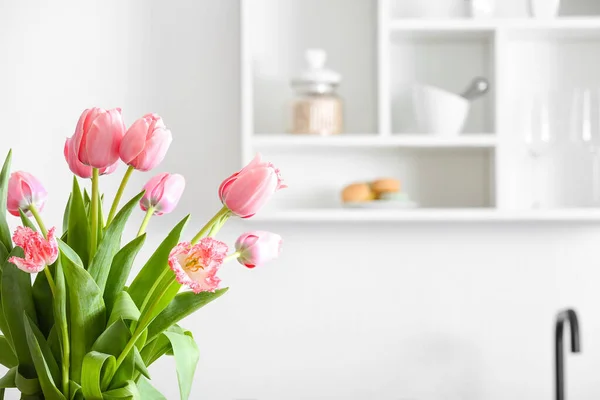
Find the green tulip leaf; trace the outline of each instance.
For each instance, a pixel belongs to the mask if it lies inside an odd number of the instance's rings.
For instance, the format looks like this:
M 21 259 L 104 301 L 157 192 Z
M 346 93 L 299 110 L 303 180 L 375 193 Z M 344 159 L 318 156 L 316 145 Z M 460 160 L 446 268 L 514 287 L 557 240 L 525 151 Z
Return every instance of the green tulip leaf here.
M 196 343 L 190 336 L 170 331 L 164 333 L 171 343 L 176 363 L 176 367 L 181 400 L 188 400 L 190 393 L 194 375 L 199 358 L 199 351 Z
M 132 199 L 121 209 L 107 229 L 103 239 L 100 243 L 97 251 L 92 261 L 89 266 L 88 271 L 103 293 L 104 291 L 110 270 L 109 266 L 113 263 L 113 258 L 120 248 L 121 237 L 127 221 L 129 217 L 143 195 L 142 192 Z
M 10 150 L 5 159 L 0 175 L 0 243 L 2 243 L 7 250 L 12 250 L 12 240 L 10 230 L 6 219 L 7 207 L 8 183 L 10 176 L 10 170 L 12 155 L 12 150 Z
M 69 329 L 67 311 L 67 291 L 65 278 L 61 258 L 60 256 L 56 263 L 55 276 L 55 297 L 53 301 L 53 312 L 55 320 L 54 330 L 59 344 L 59 352 L 65 356 L 56 357 L 57 360 L 61 360 L 64 369 L 68 371 L 70 370 L 70 352 Z
M 45 273 L 38 273 L 35 279 L 32 289 L 32 293 L 35 305 L 38 322 L 38 325 L 46 338 L 54 324 L 53 305 L 53 296 Z M 51 274 L 54 275 L 55 269 L 55 264 L 48 267 Z
M 2 304 L 2 293 L 1 289 L 2 285 L 2 273 L 3 267 L 8 257 L 9 253 L 5 246 L 0 241 L 0 330 L 6 337 L 9 343 L 12 343 L 12 341 L 8 327 L 7 322 L 4 315 Z
M 39 380 L 37 377 L 29 377 L 29 375 L 23 375 L 22 367 L 18 365 L 15 380 L 16 387 L 23 395 L 28 396 L 38 396 L 35 398 L 40 398 L 41 392 L 41 388 Z
M 158 359 L 162 356 L 166 354 L 172 354 L 172 347 L 170 342 L 167 337 L 163 333 L 156 338 L 152 341 L 147 343 L 141 351 L 141 355 L 143 359 L 146 366 L 148 367 L 152 364 Z
M 69 386 L 70 400 L 83 400 L 83 395 L 81 390 L 81 386 L 77 383 L 71 380 L 69 380 Z
M 68 234 L 66 243 L 79 255 L 83 266 L 87 266 L 89 262 L 90 238 L 90 229 L 84 202 L 79 184 L 77 179 L 74 175 L 73 180 L 73 187 L 69 203 L 68 220 Z
M 6 374 L 1 378 L 0 379 L 0 387 L 1 389 L 10 388 L 16 388 L 16 383 L 17 367 L 12 367 L 12 368 L 8 370 Z
M 71 205 L 71 199 L 73 195 L 69 193 L 69 197 L 65 206 L 65 209 L 63 214 L 62 229 L 63 234 L 67 232 L 68 232 L 69 214 L 70 209 Z
M 157 389 L 153 387 L 148 379 L 141 377 L 137 384 L 140 395 L 142 399 L 147 400 L 167 400 Z
M 35 377 L 35 370 L 26 337 L 24 321 L 23 317 L 25 313 L 37 323 L 35 307 L 33 299 L 30 274 L 26 273 L 7 261 L 4 265 L 2 273 L 2 284 L 1 288 L 2 296 L 2 304 L 5 317 L 15 353 L 19 362 L 19 371 L 29 377 Z M 11 251 L 10 256 L 23 257 L 23 252 L 21 248 L 17 247 Z
M 124 386 L 104 392 L 103 397 L 104 400 L 148 400 L 145 398 L 141 397 L 137 387 L 133 380 L 129 380 L 125 382 Z
M 146 296 L 157 279 L 168 266 L 168 258 L 171 251 L 178 243 L 182 232 L 189 218 L 189 215 L 180 221 L 163 241 L 144 266 L 138 275 L 137 275 L 128 289 L 129 294 L 139 308 L 141 307 Z
M 0 364 L 8 368 L 12 368 L 18 364 L 18 361 L 10 344 L 5 336 L 0 336 Z
M 136 256 L 142 247 L 147 236 L 144 234 L 134 239 L 126 245 L 114 256 L 104 291 L 104 298 L 107 309 L 107 312 L 111 313 L 116 298 L 123 290 L 132 267 Z
M 83 394 L 86 400 L 103 400 L 102 393 L 103 386 L 108 384 L 102 381 L 105 376 L 112 376 L 115 371 L 116 361 L 114 356 L 112 355 L 95 351 L 91 351 L 83 358 L 82 377 L 82 382 L 81 386 Z
M 122 291 L 117 297 L 107 325 L 109 326 L 113 323 L 119 319 L 135 321 L 138 321 L 140 316 L 140 312 L 128 293 L 126 291 Z
M 65 398 L 56 386 L 55 382 L 60 382 L 60 377 L 58 367 L 47 344 L 46 344 L 41 332 L 33 323 L 25 313 L 25 328 L 27 339 L 36 370 L 38 374 L 39 382 L 43 393 L 46 400 L 65 400 Z
M 229 288 L 224 288 L 211 292 L 203 292 L 196 294 L 192 292 L 184 292 L 177 294 L 173 300 L 169 304 L 154 320 L 148 327 L 148 341 L 152 341 L 155 337 L 177 322 L 218 298 L 227 292 Z
M 23 210 L 19 208 L 19 215 L 23 226 L 31 229 L 36 232 L 38 231 L 36 226 L 35 225 L 23 211 Z
M 139 352 L 138 348 L 134 346 L 133 350 L 134 358 L 134 365 L 135 369 L 139 372 L 145 377 L 151 380 L 150 376 L 149 371 L 148 371 L 140 352 Z
M 60 382 L 61 374 L 58 363 L 47 341 L 40 330 L 27 315 L 24 315 L 25 321 L 25 329 L 27 337 L 27 341 L 35 363 L 36 359 L 32 347 L 32 340 L 35 339 L 35 347 L 39 349 L 46 365 L 46 369 L 50 372 L 52 379 L 56 382 Z M 35 364 L 36 368 L 36 371 L 39 371 L 38 364 Z
M 53 326 L 49 334 L 47 339 L 47 343 L 50 349 L 55 360 L 60 364 L 62 361 L 61 347 L 61 343 L 56 326 Z
M 131 336 L 131 332 L 123 320 L 119 319 L 109 326 L 98 338 L 91 348 L 95 351 L 113 355 L 114 357 L 118 357 L 125 347 Z
M 70 247 L 60 240 L 59 245 L 62 255 L 61 262 L 69 295 L 70 331 L 71 379 L 77 382 L 81 382 L 81 367 L 84 356 L 91 350 L 94 343 L 104 330 L 106 320 L 105 307 L 101 291 L 91 276 L 83 267 L 81 261 Z

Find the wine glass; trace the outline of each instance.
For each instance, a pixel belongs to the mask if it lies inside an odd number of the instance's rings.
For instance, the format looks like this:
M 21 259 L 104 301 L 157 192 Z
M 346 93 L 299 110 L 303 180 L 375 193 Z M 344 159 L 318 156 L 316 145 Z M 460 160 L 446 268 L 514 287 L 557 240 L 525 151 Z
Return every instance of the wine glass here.
M 524 113 L 523 137 L 531 160 L 531 173 L 530 177 L 531 181 L 531 208 L 540 208 L 541 204 L 540 197 L 540 158 L 544 156 L 548 153 L 555 141 L 551 116 L 555 115 L 551 93 L 547 92 L 536 92 L 527 98 Z
M 569 135 L 572 142 L 584 147 L 591 155 L 592 189 L 591 197 L 593 206 L 600 207 L 600 91 L 596 89 L 582 88 L 575 88 L 573 92 L 571 103 L 571 123 Z

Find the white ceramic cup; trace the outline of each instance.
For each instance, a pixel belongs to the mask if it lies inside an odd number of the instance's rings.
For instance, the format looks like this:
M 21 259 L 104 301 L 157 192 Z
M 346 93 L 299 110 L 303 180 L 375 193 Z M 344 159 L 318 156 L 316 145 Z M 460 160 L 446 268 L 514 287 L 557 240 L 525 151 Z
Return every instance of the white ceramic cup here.
M 461 133 L 470 108 L 470 102 L 462 96 L 453 93 L 433 86 L 425 85 L 414 85 L 413 90 L 413 101 L 417 125 L 421 133 L 431 133 L 441 136 L 452 137 Z
M 557 16 L 560 6 L 560 0 L 529 0 L 530 10 L 532 17 L 537 18 L 552 18 Z

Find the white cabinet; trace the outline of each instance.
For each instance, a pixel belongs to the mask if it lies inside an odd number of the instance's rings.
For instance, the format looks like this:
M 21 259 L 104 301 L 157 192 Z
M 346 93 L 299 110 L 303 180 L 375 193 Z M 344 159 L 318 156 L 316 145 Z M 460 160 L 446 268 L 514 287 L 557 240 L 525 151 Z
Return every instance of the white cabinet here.
M 570 101 L 574 87 L 600 88 L 600 6 L 593 0 L 563 0 L 560 18 L 539 20 L 528 18 L 526 0 L 496 1 L 496 19 L 471 19 L 464 17 L 464 0 L 444 1 L 449 6 L 431 18 L 416 18 L 423 10 L 414 5 L 439 0 L 242 0 L 242 162 L 248 162 L 257 151 L 281 168 L 291 188 L 281 193 L 262 219 L 305 221 L 439 221 L 576 221 L 600 221 L 600 210 L 588 208 L 592 182 L 591 156 L 568 141 Z M 345 106 L 345 133 L 335 137 L 289 135 L 289 105 L 294 95 L 289 80 L 303 68 L 305 48 L 324 48 L 328 53 L 328 64 L 344 77 L 339 91 Z M 431 85 L 459 94 L 476 75 L 488 78 L 492 89 L 482 98 L 474 101 L 461 135 L 419 134 L 411 94 L 415 83 Z M 347 183 L 393 175 L 401 180 L 405 191 L 421 205 L 418 210 L 342 210 L 338 193 Z M 551 93 L 557 109 L 548 115 L 557 139 L 549 152 L 537 162 L 534 174 L 525 142 L 521 117 L 528 110 L 524 102 L 538 92 Z M 537 187 L 542 208 L 532 209 L 532 187 Z

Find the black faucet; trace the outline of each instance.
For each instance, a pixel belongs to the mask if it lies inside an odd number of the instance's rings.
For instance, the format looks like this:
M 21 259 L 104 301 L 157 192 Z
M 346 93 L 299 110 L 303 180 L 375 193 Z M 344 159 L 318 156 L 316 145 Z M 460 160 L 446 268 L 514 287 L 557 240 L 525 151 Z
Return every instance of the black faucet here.
M 569 322 L 571 334 L 571 351 L 574 353 L 580 353 L 580 340 L 578 319 L 575 311 L 571 309 L 567 309 L 558 313 L 556 321 L 555 330 L 555 396 L 556 400 L 565 400 L 564 361 L 563 336 L 564 326 L 567 321 Z

